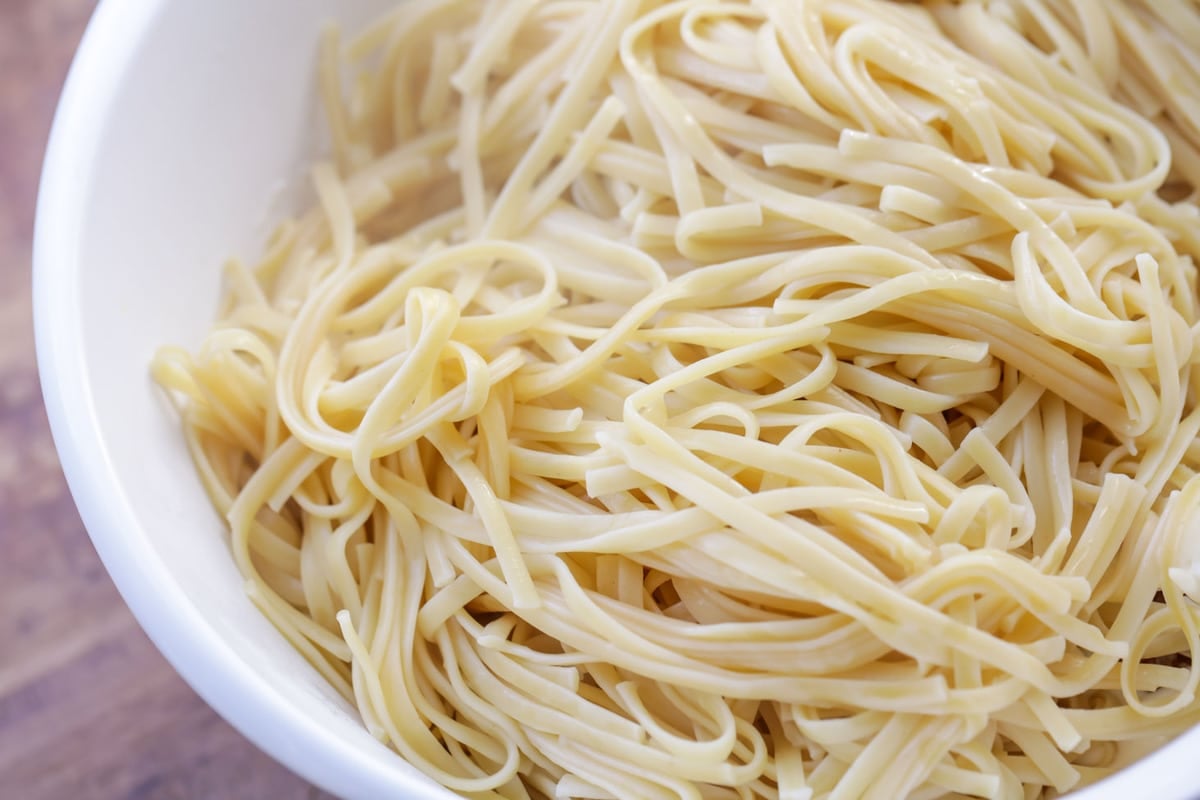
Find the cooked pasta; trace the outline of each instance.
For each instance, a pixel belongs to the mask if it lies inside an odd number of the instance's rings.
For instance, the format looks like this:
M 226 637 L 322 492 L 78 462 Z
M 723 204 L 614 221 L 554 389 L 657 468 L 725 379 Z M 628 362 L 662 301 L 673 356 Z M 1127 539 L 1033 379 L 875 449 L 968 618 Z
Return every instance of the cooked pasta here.
M 313 207 L 279 227 L 256 265 L 230 261 L 218 322 L 195 352 L 165 347 L 152 368 L 177 405 L 202 484 L 229 526 L 231 549 L 253 603 L 359 711 L 368 730 L 441 784 L 470 798 L 1052 798 L 1110 774 L 1200 720 L 1194 655 L 1200 647 L 1200 315 L 1195 258 L 1200 252 L 1200 5 L 1184 0 L 1027 0 L 897 3 L 874 0 L 412 0 L 345 45 L 332 30 L 320 48 L 320 83 L 332 145 L 328 162 L 313 167 Z

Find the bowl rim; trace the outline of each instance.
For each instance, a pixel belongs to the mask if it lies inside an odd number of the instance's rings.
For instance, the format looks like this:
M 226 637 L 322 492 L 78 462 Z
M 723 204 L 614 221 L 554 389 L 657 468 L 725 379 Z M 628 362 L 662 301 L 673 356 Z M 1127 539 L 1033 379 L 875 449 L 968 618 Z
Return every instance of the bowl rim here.
M 449 797 L 406 771 L 416 769 L 399 757 L 392 767 L 328 731 L 299 709 L 264 674 L 249 667 L 194 606 L 181 587 L 159 568 L 156 553 L 132 552 L 123 531 L 141 528 L 116 474 L 99 428 L 86 361 L 79 272 L 84 257 L 79 245 L 87 211 L 88 186 L 110 106 L 137 51 L 169 0 L 100 0 L 74 55 L 53 119 L 38 190 L 33 241 L 32 291 L 36 359 L 51 433 L 71 495 L 100 560 L 140 626 L 176 672 L 217 713 L 262 751 L 318 787 L 344 798 L 375 798 L 402 795 L 431 800 Z
M 141 570 L 148 556 L 129 552 L 123 531 L 140 527 L 114 471 L 104 438 L 100 436 L 85 360 L 80 285 L 73 279 L 83 258 L 78 246 L 87 208 L 78 186 L 88 184 L 108 107 L 116 95 L 137 47 L 169 0 L 100 0 L 74 56 L 56 110 L 44 159 L 36 206 L 32 267 L 34 334 L 39 377 L 51 432 L 67 483 L 89 536 L 105 568 L 138 623 L 172 667 L 211 708 L 260 749 L 313 784 L 342 797 L 371 798 L 394 796 L 398 790 L 429 800 L 451 796 L 415 779 L 400 768 L 392 769 L 321 727 L 299 709 L 263 674 L 248 667 L 163 570 Z M 1073 800 L 1099 800 L 1166 791 L 1171 799 L 1200 798 L 1200 782 L 1188 769 L 1191 753 L 1200 752 L 1199 724 L 1110 777 L 1070 795 Z

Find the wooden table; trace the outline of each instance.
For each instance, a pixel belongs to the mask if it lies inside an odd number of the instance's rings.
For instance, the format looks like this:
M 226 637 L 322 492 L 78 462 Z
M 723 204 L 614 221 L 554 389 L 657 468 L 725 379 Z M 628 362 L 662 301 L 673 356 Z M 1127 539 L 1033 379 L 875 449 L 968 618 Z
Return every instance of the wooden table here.
M 265 756 L 219 718 L 181 681 L 141 632 L 106 575 L 81 524 L 62 477 L 49 434 L 35 368 L 30 305 L 30 255 L 37 177 L 55 103 L 71 56 L 93 6 L 93 0 L 0 0 L 0 798 L 7 800 L 191 800 L 198 798 L 285 800 L 328 797 Z

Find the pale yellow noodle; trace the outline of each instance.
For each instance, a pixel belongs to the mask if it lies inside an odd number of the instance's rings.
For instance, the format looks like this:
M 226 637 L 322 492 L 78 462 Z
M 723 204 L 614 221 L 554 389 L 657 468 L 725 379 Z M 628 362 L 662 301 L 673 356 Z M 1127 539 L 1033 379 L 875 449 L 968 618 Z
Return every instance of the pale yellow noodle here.
M 1014 0 L 1004 3 L 861 0 L 522 0 L 412 0 L 343 47 L 332 29 L 320 42 L 319 83 L 332 138 L 331 163 L 313 167 L 317 203 L 280 227 L 257 266 L 230 262 L 218 323 L 195 351 L 161 349 L 152 374 L 176 402 L 201 483 L 229 525 L 231 551 L 252 601 L 358 710 L 368 731 L 442 784 L 471 798 L 1050 798 L 1100 779 L 1200 721 L 1200 540 L 1200 361 L 1196 258 L 1200 256 L 1200 7 L 1183 0 Z

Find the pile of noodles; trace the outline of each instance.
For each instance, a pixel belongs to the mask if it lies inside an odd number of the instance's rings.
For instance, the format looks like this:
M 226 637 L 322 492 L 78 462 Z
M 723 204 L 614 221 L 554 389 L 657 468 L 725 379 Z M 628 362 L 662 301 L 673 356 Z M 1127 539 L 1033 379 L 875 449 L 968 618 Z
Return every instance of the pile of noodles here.
M 324 43 L 320 79 L 333 140 L 332 162 L 314 168 L 315 207 L 280 227 L 256 266 L 230 262 L 219 320 L 197 351 L 161 350 L 153 373 L 176 401 L 201 480 L 231 530 L 231 548 L 253 602 L 359 710 L 369 730 L 439 782 L 471 798 L 1042 798 L 1096 781 L 1200 720 L 1194 657 L 1200 646 L 1200 360 L 1196 263 L 1200 248 L 1200 7 L 1185 0 L 1006 0 L 925 4 L 856 0 L 511 0 L 411 0 L 344 47 L 332 33 Z

